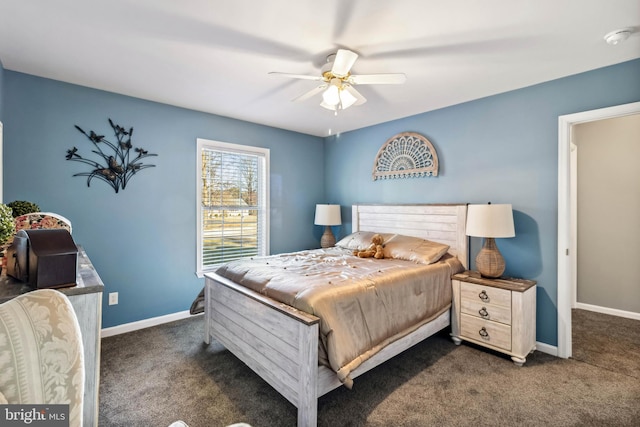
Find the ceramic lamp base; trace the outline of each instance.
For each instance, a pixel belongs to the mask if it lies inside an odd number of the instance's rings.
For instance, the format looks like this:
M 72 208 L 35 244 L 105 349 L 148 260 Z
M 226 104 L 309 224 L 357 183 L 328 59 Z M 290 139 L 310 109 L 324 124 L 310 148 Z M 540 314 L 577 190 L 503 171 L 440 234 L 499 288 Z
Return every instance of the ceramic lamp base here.
M 332 232 L 332 231 L 330 226 L 325 226 L 325 230 L 321 238 L 321 247 L 324 248 L 332 247 L 336 244 L 336 239 Z
M 485 238 L 484 244 L 476 258 L 476 267 L 482 276 L 490 278 L 498 278 L 504 273 L 505 267 L 505 262 L 495 243 L 494 238 Z

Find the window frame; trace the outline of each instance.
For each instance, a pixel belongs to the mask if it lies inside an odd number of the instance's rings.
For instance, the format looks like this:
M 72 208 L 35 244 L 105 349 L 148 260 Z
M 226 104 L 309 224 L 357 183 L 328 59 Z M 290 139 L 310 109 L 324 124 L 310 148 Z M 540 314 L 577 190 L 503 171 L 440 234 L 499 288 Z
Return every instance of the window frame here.
M 261 247 L 264 248 L 264 254 L 260 253 L 258 255 L 269 255 L 270 251 L 270 209 L 269 205 L 270 199 L 270 150 L 266 148 L 238 144 L 200 138 L 197 138 L 197 143 L 196 162 L 197 166 L 196 175 L 196 220 L 197 242 L 197 254 L 196 275 L 200 278 L 204 277 L 204 274 L 215 270 L 219 264 L 207 267 L 203 266 L 203 251 L 202 202 L 202 170 L 203 164 L 202 157 L 202 153 L 204 149 L 221 151 L 229 153 L 257 156 L 264 158 L 264 181 L 262 184 L 264 188 L 264 216 L 263 232 L 259 234 L 258 238 L 262 237 L 264 241 Z

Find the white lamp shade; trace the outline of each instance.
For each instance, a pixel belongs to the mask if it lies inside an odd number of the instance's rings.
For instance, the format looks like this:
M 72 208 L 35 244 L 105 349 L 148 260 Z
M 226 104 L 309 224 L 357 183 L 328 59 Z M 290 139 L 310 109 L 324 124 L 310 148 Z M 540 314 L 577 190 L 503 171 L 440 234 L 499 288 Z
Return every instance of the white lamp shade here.
M 467 211 L 466 233 L 468 236 L 481 237 L 501 238 L 514 237 L 515 233 L 512 209 L 512 204 L 483 204 L 481 205 L 469 205 Z
M 317 204 L 316 207 L 314 224 L 319 225 L 331 226 L 336 225 L 341 225 L 341 220 L 340 205 L 324 204 Z
M 338 87 L 334 85 L 330 85 L 323 94 L 322 96 L 323 98 L 323 102 L 328 105 L 332 105 L 334 106 L 340 103 L 340 96 L 339 89 Z
M 340 92 L 341 106 L 343 110 L 353 105 L 357 100 L 351 93 L 343 89 Z
M 336 103 L 336 105 L 330 105 L 324 102 L 324 101 L 322 102 L 321 102 L 320 106 L 327 109 L 332 111 L 336 111 L 338 107 Z

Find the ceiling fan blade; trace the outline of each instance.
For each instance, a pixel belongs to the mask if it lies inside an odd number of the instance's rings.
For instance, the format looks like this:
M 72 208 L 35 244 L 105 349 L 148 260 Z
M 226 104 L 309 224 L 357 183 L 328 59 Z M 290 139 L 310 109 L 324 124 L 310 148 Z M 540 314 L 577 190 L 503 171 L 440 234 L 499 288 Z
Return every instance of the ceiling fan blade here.
M 359 93 L 356 89 L 349 85 L 344 85 L 342 90 L 345 90 L 355 97 L 358 100 L 352 105 L 359 105 L 363 104 L 367 101 L 365 97 Z
M 402 73 L 394 73 L 392 74 L 379 74 L 357 75 L 351 75 L 348 80 L 352 84 L 362 85 L 363 84 L 401 84 L 405 83 L 406 79 L 406 75 Z
M 310 98 L 326 89 L 328 85 L 326 84 L 322 84 L 324 85 L 320 85 L 313 89 L 293 99 L 292 98 L 292 102 L 298 102 L 303 101 Z
M 325 80 L 321 76 L 303 75 L 286 73 L 276 72 L 270 72 L 267 74 L 271 75 L 280 76 L 288 78 L 303 79 L 308 80 L 321 81 Z
M 334 76 L 341 77 L 345 77 L 349 72 L 358 57 L 357 53 L 344 49 L 338 49 L 331 71 Z

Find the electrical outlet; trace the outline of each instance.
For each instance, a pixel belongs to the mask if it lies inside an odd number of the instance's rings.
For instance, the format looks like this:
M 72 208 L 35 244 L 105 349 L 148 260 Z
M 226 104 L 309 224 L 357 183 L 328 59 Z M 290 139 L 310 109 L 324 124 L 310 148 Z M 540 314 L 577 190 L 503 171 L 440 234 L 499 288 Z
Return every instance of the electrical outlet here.
M 111 292 L 113 293 L 109 293 L 109 300 L 108 304 L 111 305 L 117 305 L 118 303 L 118 292 Z

